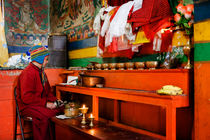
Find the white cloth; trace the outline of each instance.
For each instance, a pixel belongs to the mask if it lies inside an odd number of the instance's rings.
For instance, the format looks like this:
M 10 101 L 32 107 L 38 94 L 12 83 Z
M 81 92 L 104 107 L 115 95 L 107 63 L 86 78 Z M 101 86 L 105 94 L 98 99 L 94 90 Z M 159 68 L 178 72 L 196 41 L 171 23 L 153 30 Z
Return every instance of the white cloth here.
M 105 11 L 109 13 L 105 14 L 104 15 L 104 21 L 103 25 L 101 29 L 101 36 L 103 37 L 109 28 L 110 24 L 110 19 L 111 15 L 110 17 L 109 12 L 115 8 L 115 7 L 110 6 L 106 8 Z
M 134 1 L 130 1 L 126 3 L 121 6 L 120 7 L 117 12 L 110 24 L 109 29 L 108 29 L 105 41 L 105 47 L 109 46 L 111 44 L 113 36 L 114 37 L 119 37 L 123 35 L 124 33 L 125 35 L 125 27 L 126 25 L 129 12 L 132 7 L 134 3 Z
M 132 27 L 130 23 L 127 23 L 126 25 L 125 32 L 125 36 L 126 36 L 129 41 L 130 39 L 130 42 L 134 42 L 136 37 L 136 35 L 134 35 L 132 31 Z
M 71 118 L 64 115 L 59 115 L 57 116 L 56 117 L 56 118 L 61 119 L 66 119 Z
M 134 12 L 139 9 L 143 7 L 142 6 L 143 0 L 134 0 L 134 8 L 132 12 Z
M 104 6 L 103 8 L 100 9 L 98 14 L 96 16 L 94 20 L 93 27 L 94 31 L 98 34 L 100 32 L 101 24 L 101 14 L 102 16 L 105 10 Z
M 153 50 L 156 51 L 160 51 L 161 49 L 162 39 L 162 35 L 161 30 L 157 32 L 154 37 L 153 44 Z

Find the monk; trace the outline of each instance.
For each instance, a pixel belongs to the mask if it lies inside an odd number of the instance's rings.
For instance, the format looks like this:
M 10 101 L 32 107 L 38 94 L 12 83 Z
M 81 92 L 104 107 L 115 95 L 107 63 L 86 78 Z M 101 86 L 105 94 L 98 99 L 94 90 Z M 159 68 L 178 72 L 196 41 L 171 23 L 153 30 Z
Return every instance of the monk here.
M 49 117 L 50 118 L 54 116 L 58 113 L 63 111 L 63 105 L 62 101 L 56 99 L 56 98 L 51 91 L 50 87 L 49 82 L 45 73 L 44 72 L 44 68 L 48 62 L 48 59 L 49 55 L 48 51 L 45 47 L 39 45 L 32 47 L 30 50 L 31 58 L 31 62 L 22 72 L 19 77 L 17 85 L 17 99 L 21 115 L 24 115 L 31 116 L 33 120 L 33 139 L 36 140 L 48 140 L 52 139 L 50 129 Z

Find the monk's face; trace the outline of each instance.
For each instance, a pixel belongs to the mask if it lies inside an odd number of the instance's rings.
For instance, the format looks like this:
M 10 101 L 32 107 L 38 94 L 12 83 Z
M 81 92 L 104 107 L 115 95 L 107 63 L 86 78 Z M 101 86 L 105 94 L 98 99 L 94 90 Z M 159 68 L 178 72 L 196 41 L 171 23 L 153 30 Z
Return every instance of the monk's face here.
M 46 66 L 48 62 L 49 56 L 46 56 L 45 58 L 42 66 L 45 67 L 46 67 Z

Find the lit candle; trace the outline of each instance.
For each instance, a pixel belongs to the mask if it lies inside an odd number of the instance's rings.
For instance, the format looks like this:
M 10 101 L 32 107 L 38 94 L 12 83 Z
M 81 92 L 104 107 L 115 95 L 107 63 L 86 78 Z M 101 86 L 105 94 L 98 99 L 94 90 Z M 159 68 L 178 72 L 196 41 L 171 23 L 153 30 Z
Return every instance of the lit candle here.
M 91 113 L 89 117 L 90 121 L 90 122 L 89 126 L 92 127 L 94 126 L 93 122 L 94 118 L 93 114 Z
M 85 103 L 82 108 L 86 108 L 85 105 Z
M 89 118 L 94 118 L 92 113 L 91 113 Z

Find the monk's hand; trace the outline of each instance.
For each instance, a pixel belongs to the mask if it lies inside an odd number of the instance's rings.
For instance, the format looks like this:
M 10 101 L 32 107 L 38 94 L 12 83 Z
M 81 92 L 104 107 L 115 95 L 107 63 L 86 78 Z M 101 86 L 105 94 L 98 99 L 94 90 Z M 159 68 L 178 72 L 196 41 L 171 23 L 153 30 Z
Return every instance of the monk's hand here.
M 56 105 L 55 104 L 51 102 L 47 102 L 46 105 L 47 108 L 51 109 L 55 109 L 56 107 Z
M 64 104 L 65 103 L 61 100 L 57 100 L 56 103 L 57 101 L 57 107 L 62 107 Z

